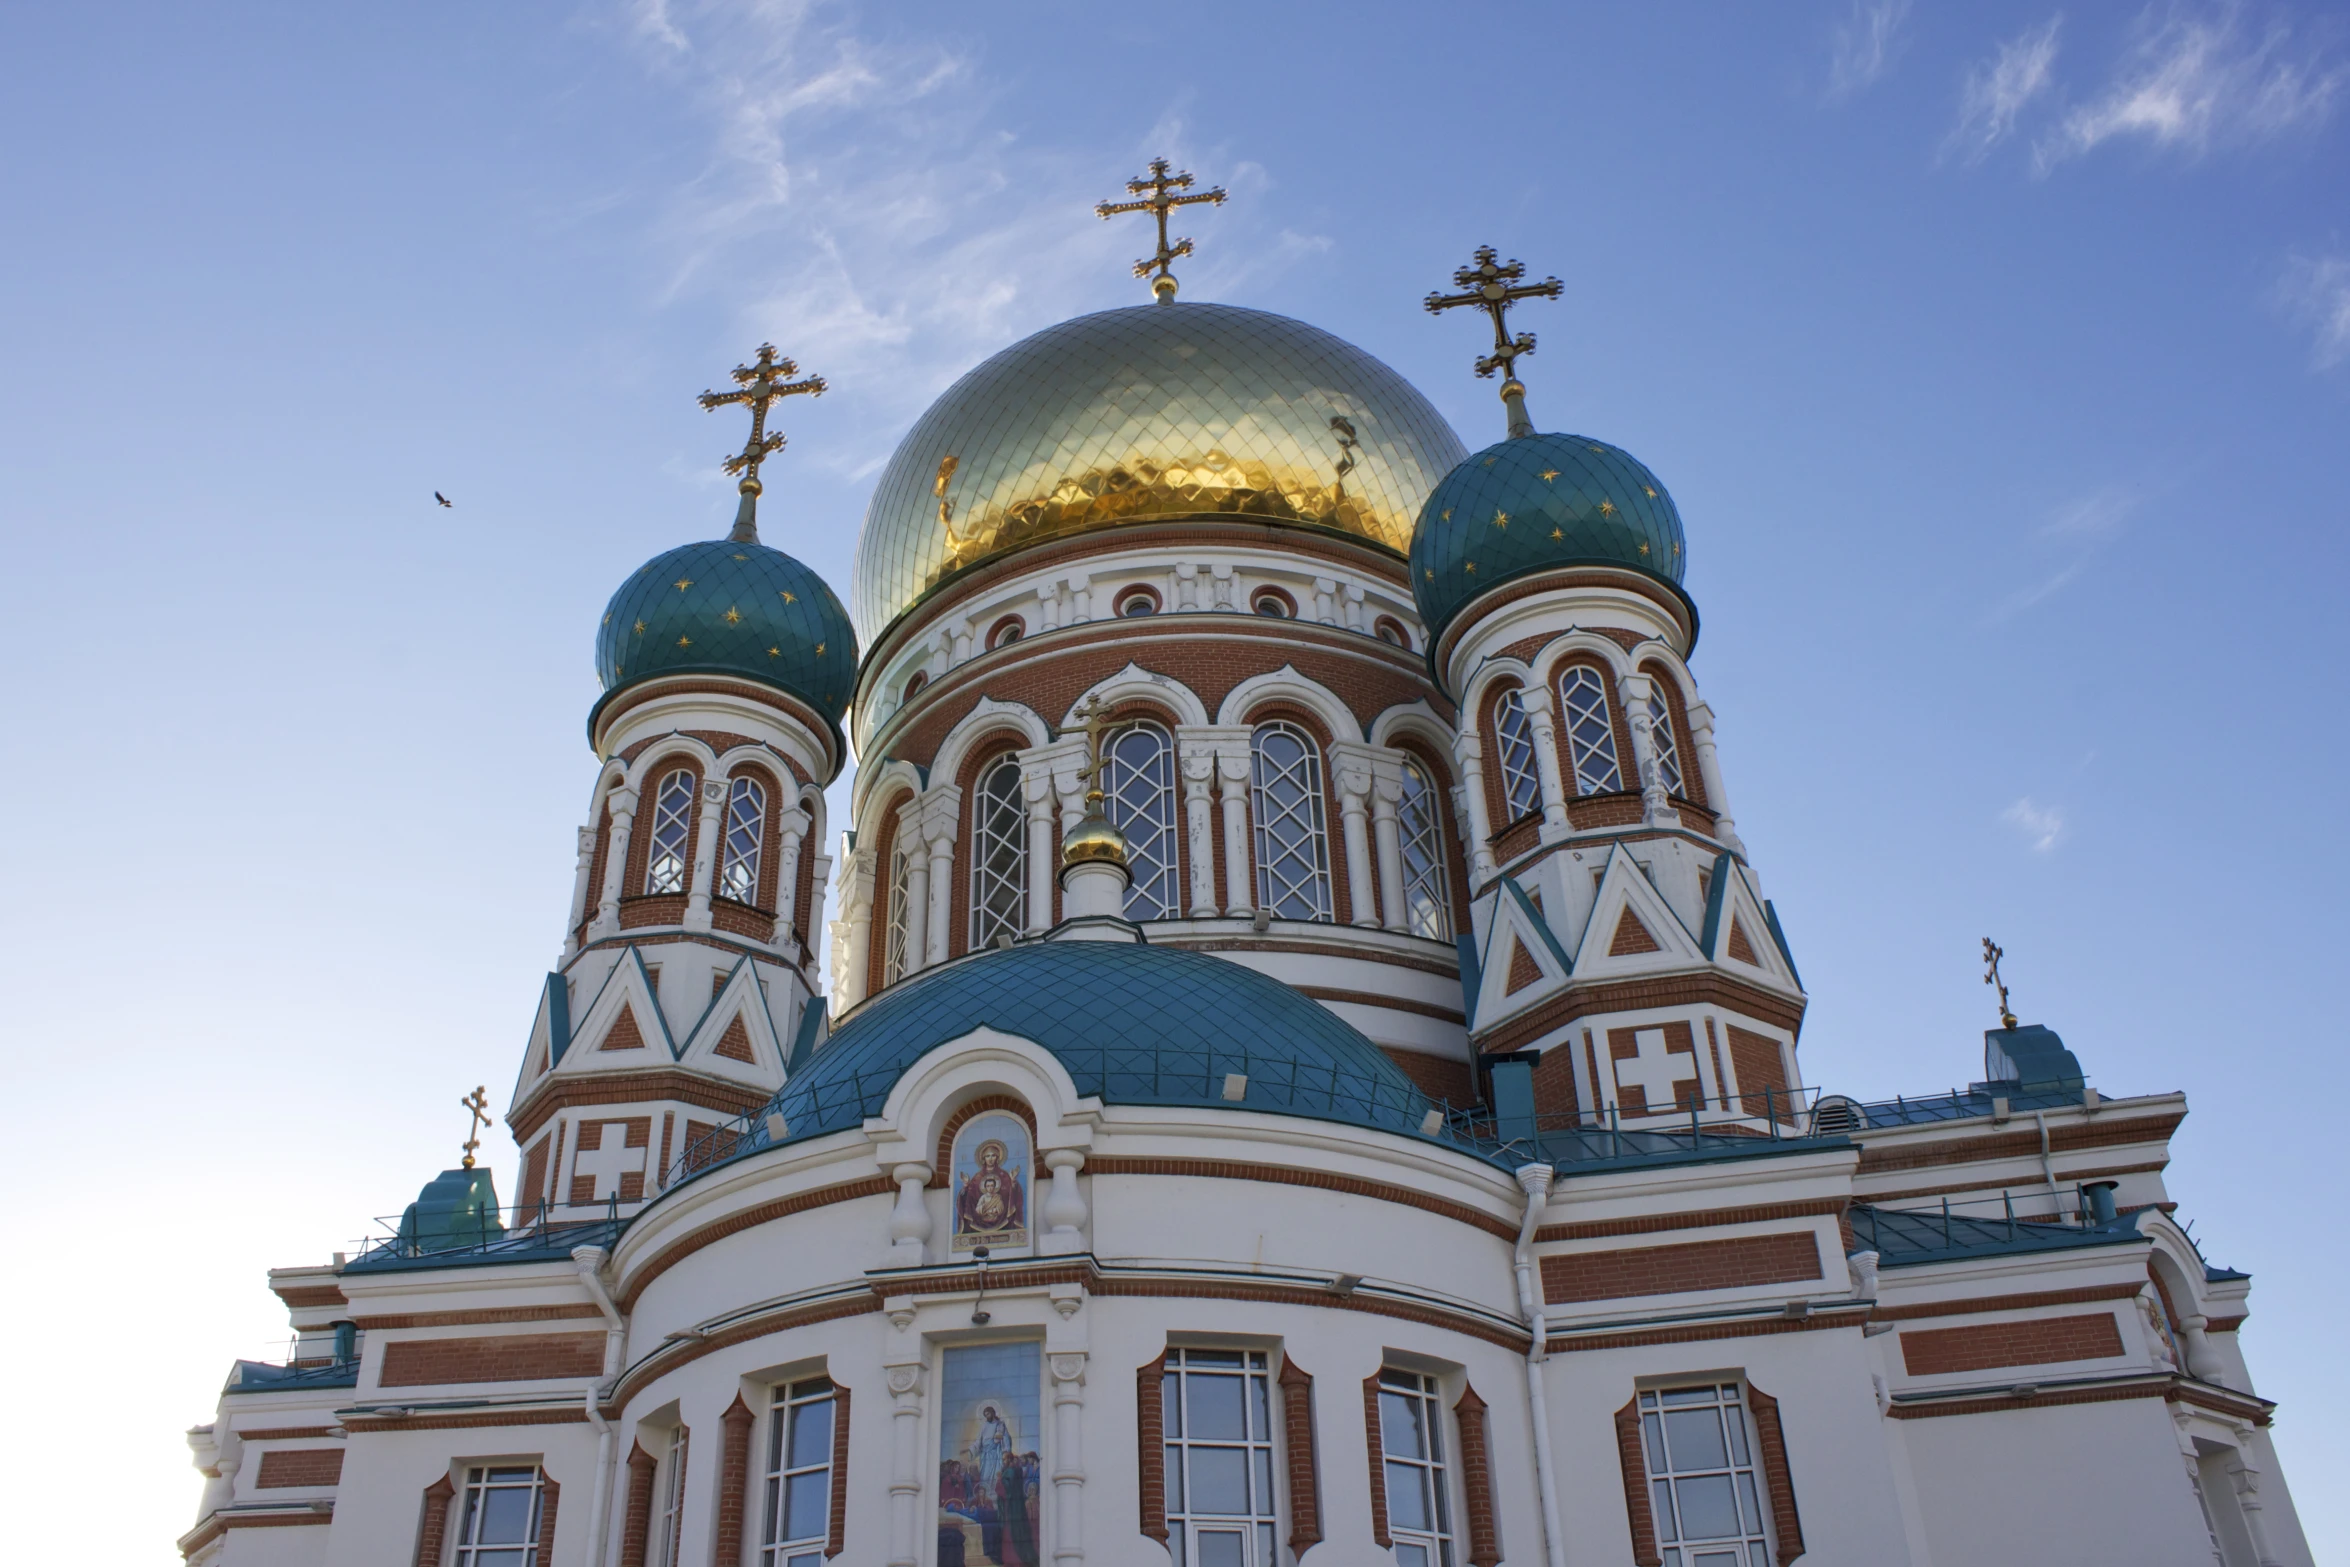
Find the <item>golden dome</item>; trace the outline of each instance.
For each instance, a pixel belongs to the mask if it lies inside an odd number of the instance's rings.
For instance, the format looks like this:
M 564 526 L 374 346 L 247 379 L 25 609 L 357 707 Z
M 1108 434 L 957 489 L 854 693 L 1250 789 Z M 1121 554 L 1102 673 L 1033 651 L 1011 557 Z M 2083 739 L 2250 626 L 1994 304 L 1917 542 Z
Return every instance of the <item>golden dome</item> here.
M 862 528 L 851 596 L 860 639 L 869 648 L 892 621 L 964 568 L 1032 544 L 1144 519 L 1225 513 L 1344 532 L 1404 555 L 1422 500 L 1466 453 L 1452 429 L 1420 393 L 1379 360 L 1326 332 L 1287 317 L 1226 305 L 1167 303 L 1100 312 L 1048 328 L 986 360 L 942 395 L 904 438 L 879 480 Z

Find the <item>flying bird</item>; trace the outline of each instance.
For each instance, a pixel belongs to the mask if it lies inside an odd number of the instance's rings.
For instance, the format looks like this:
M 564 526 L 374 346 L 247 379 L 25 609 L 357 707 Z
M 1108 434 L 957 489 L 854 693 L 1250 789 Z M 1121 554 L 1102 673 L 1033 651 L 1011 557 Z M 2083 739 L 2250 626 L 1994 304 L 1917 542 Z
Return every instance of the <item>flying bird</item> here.
M 438 503 L 445 508 L 453 508 L 453 503 L 442 494 L 436 490 L 435 492 L 435 498 Z

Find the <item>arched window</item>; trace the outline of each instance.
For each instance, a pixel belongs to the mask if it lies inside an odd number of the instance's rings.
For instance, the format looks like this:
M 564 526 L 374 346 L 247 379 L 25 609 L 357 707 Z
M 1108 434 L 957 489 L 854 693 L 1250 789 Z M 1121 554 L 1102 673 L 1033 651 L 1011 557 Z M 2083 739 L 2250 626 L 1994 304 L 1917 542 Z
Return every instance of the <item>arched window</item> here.
M 1659 677 L 1651 676 L 1647 718 L 1650 730 L 1652 746 L 1661 778 L 1669 795 L 1685 795 L 1685 790 L 1671 710 Z
M 686 890 L 690 849 L 689 831 L 694 795 L 694 773 L 681 767 L 663 777 L 655 793 L 655 806 L 649 837 L 645 889 L 646 894 L 679 894 Z
M 1397 812 L 1404 881 L 1404 924 L 1412 934 L 1436 940 L 1452 940 L 1447 867 L 1443 849 L 1440 806 L 1435 786 L 1419 762 L 1408 757 L 1403 762 L 1403 789 Z
M 755 779 L 745 776 L 731 780 L 718 879 L 718 895 L 744 904 L 755 904 L 765 821 L 766 791 Z
M 910 920 L 918 915 L 911 907 L 908 885 L 912 859 L 902 824 L 893 840 L 887 883 L 887 912 L 883 970 L 883 984 L 895 983 L 905 972 Z
M 1576 794 L 1589 795 L 1621 791 L 1622 783 L 1605 684 L 1599 672 L 1587 664 L 1568 665 L 1560 680 L 1564 724 Z
M 1105 806 L 1107 817 L 1126 837 L 1132 879 L 1125 899 L 1126 916 L 1139 922 L 1179 917 L 1174 754 L 1171 738 L 1158 724 L 1143 722 L 1112 731 L 1103 746 Z
M 1258 907 L 1279 918 L 1313 921 L 1330 920 L 1331 895 L 1320 758 L 1317 743 L 1306 732 L 1288 723 L 1276 722 L 1257 727 L 1252 737 L 1252 803 L 1254 812 Z
M 981 773 L 973 805 L 973 846 L 970 893 L 970 949 L 976 951 L 995 944 L 999 936 L 1017 937 L 1023 929 L 1027 890 L 1027 839 L 1021 772 L 1017 758 L 1008 753 Z
M 1518 689 L 1503 692 L 1494 706 L 1496 744 L 1507 822 L 1515 822 L 1540 811 L 1540 783 L 1532 733 Z

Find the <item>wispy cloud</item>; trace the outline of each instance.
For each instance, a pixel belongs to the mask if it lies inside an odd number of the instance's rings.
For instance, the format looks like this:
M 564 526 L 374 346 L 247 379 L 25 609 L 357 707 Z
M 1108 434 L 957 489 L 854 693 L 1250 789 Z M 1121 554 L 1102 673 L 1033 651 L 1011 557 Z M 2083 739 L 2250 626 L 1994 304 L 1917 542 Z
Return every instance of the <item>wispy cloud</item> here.
M 2116 485 L 2083 495 L 2054 508 L 2034 531 L 2030 540 L 2031 557 L 2018 557 L 2019 570 L 2039 562 L 2027 581 L 2004 598 L 1993 612 L 1993 619 L 2007 619 L 2048 599 L 2082 576 L 2103 548 L 2121 535 L 2142 497 Z
M 2034 146 L 2034 166 L 2041 173 L 2118 138 L 2138 138 L 2159 148 L 2198 157 L 2216 146 L 2248 144 L 2325 121 L 2340 97 L 2347 73 L 2323 51 L 2295 45 L 2287 21 L 2274 20 L 2252 37 L 2237 3 L 2212 7 L 2175 4 L 2142 13 L 2114 79 L 2093 99 L 2074 108 Z
M 2060 13 L 2000 44 L 1992 57 L 1971 67 L 1962 86 L 1959 120 L 1944 142 L 1944 155 L 1957 155 L 1974 164 L 2012 134 L 2023 111 L 2051 88 L 2062 17 Z
M 1884 76 L 1896 60 L 1906 40 L 1901 36 L 1911 8 L 1911 0 L 1854 0 L 1848 15 L 1832 31 L 1829 96 L 1843 97 L 1867 87 Z
M 2028 795 L 2018 798 L 2001 813 L 2001 819 L 2026 839 L 2034 852 L 2046 854 L 2054 850 L 2065 836 L 2067 824 L 2061 809 L 2055 806 L 2043 805 Z
M 2313 336 L 2312 360 L 2314 368 L 2327 371 L 2350 359 L 2350 255 L 2334 254 L 2315 256 L 2297 254 L 2290 258 L 2274 293 L 2275 300 L 2293 320 L 2309 329 Z

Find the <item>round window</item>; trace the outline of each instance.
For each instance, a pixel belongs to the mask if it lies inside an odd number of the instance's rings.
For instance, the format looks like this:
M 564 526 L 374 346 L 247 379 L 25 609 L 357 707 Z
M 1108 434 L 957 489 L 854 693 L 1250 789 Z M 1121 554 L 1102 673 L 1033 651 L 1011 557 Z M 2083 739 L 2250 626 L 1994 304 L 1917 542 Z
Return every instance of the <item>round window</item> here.
M 1294 612 L 1286 596 L 1275 590 L 1266 589 L 1259 592 L 1252 598 L 1252 607 L 1257 614 L 1271 618 L 1291 618 Z
M 991 650 L 1007 646 L 1020 640 L 1024 632 L 1023 622 L 1016 616 L 1001 620 L 990 632 L 987 645 Z
M 1118 612 L 1120 616 L 1129 618 L 1153 615 L 1159 610 L 1156 595 L 1144 590 L 1131 593 L 1118 602 Z
M 1410 644 L 1409 636 L 1400 623 L 1389 617 L 1381 617 L 1375 624 L 1375 632 L 1379 639 L 1399 648 L 1409 650 Z

